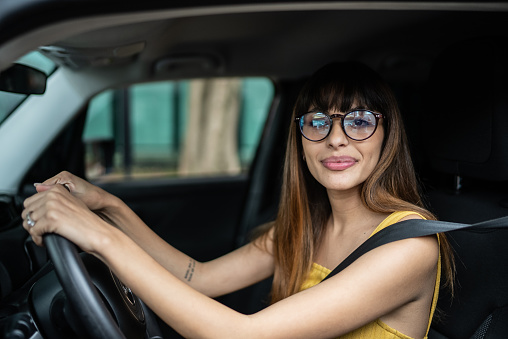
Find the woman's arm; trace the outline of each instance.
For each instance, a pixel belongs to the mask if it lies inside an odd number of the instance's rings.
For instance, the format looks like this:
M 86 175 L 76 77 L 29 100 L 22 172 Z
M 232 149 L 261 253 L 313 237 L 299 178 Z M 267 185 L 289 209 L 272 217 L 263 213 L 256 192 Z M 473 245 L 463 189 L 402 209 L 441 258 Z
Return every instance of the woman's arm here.
M 414 303 L 421 304 L 422 299 L 427 300 L 435 279 L 438 248 L 436 238 L 430 237 L 403 240 L 382 246 L 364 255 L 341 273 L 324 282 L 275 304 L 253 315 L 243 315 L 232 310 L 190 287 L 162 266 L 124 233 L 113 227 L 105 227 L 104 221 L 72 199 L 59 200 L 46 196 L 36 195 L 25 202 L 24 219 L 28 211 L 33 211 L 34 227 L 23 224 L 37 243 L 41 242 L 42 233 L 56 232 L 74 242 L 84 250 L 95 255 L 105 262 L 122 281 L 126 284 L 166 322 L 186 337 L 206 338 L 327 338 L 339 336 L 378 318 L 383 317 Z M 427 321 L 415 325 L 408 321 L 406 335 L 423 336 Z M 57 195 L 71 196 L 59 187 L 50 191 Z M 244 268 L 240 261 L 232 260 L 236 264 L 230 266 L 231 270 Z M 418 308 L 427 319 L 430 307 Z M 254 262 L 247 259 L 245 265 Z
M 437 261 L 437 246 L 434 238 L 411 239 L 387 245 L 368 253 L 340 274 L 314 287 L 283 300 L 253 315 L 242 315 L 207 297 L 188 287 L 162 268 L 127 238 L 119 234 L 113 235 L 107 241 L 117 245 L 103 247 L 109 249 L 101 252 L 100 256 L 126 284 L 166 322 L 186 337 L 193 338 L 332 338 L 349 332 L 367 323 L 391 313 L 405 305 L 417 301 L 425 295 L 424 290 L 435 281 L 435 268 Z M 408 329 L 404 329 L 406 334 L 423 337 L 426 327 L 431 305 L 423 311 L 425 320 L 418 325 L 408 324 Z M 123 260 L 118 259 L 118 252 L 130 256 L 128 268 Z M 132 274 L 138 270 L 144 274 Z
M 256 244 L 250 243 L 232 252 L 214 260 L 203 263 L 197 261 L 173 247 L 160 237 L 151 229 L 124 203 L 116 197 L 112 197 L 105 213 L 108 219 L 115 225 L 123 225 L 118 227 L 161 265 L 179 279 L 208 296 L 215 297 L 229 293 L 251 285 L 268 277 L 273 274 L 273 257 L 268 251 L 271 242 L 267 239 L 258 239 Z M 260 243 L 267 240 L 267 244 Z
M 65 192 L 59 186 L 65 185 L 73 195 L 104 220 L 118 228 L 128 236 L 159 263 L 176 277 L 208 296 L 214 297 L 229 293 L 250 285 L 266 278 L 273 274 L 273 259 L 271 254 L 263 248 L 270 249 L 269 241 L 265 244 L 259 243 L 264 240 L 258 239 L 259 245 L 267 246 L 257 246 L 249 244 L 220 258 L 204 263 L 199 262 L 171 246 L 154 232 L 120 199 L 78 177 L 66 172 L 62 172 L 56 176 L 36 186 L 39 194 L 48 193 L 53 194 L 51 198 L 64 206 Z

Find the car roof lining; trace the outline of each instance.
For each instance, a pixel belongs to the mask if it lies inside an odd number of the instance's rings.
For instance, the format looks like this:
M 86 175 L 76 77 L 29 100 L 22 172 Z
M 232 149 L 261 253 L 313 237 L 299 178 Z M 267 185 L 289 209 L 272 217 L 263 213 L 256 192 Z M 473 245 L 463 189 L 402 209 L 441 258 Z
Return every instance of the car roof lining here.
M 429 17 L 440 16 L 442 12 L 455 11 L 465 12 L 470 11 L 508 11 L 507 3 L 435 2 L 381 2 L 377 1 L 353 2 L 307 2 L 287 3 L 260 3 L 254 4 L 247 1 L 239 1 L 232 5 L 205 6 L 163 9 L 138 13 L 106 14 L 56 21 L 25 34 L 22 39 L 13 39 L 2 45 L 0 39 L 0 69 L 4 68 L 13 60 L 39 45 L 47 45 L 70 46 L 74 44 L 93 44 L 97 46 L 112 43 L 109 39 L 120 29 L 126 30 L 121 36 L 131 40 L 135 38 L 137 29 L 145 33 L 147 29 L 160 33 L 168 32 L 167 37 L 176 36 L 171 33 L 170 27 L 185 22 L 191 23 L 213 21 L 217 18 L 232 18 L 226 20 L 225 24 L 230 23 L 240 24 L 235 18 L 259 18 L 264 25 L 255 25 L 257 35 L 259 30 L 271 33 L 281 31 L 287 26 L 295 28 L 296 21 L 287 18 L 318 15 L 338 15 L 342 17 L 354 17 L 356 13 L 367 13 L 371 10 L 387 10 L 382 14 L 393 18 L 384 21 L 380 28 L 390 24 L 396 25 L 402 17 L 399 12 L 404 12 L 410 16 L 419 16 L 418 11 Z M 227 45 L 227 33 L 220 26 L 216 25 L 201 32 L 222 36 L 221 40 L 210 40 L 208 45 L 217 44 Z M 240 32 L 247 43 L 251 43 L 249 32 L 254 26 L 244 25 L 247 29 L 229 31 L 231 38 L 238 38 Z M 294 47 L 296 32 L 291 35 L 280 35 L 278 42 L 285 44 L 285 48 Z M 188 31 L 182 40 L 200 43 L 196 38 L 188 40 L 193 37 Z M 382 15 L 378 11 L 369 13 L 369 19 Z M 352 41 L 357 41 L 358 34 L 349 32 Z M 178 46 L 177 40 L 171 46 L 185 50 L 185 46 Z M 211 49 L 204 41 L 201 49 Z M 317 65 L 311 65 L 308 69 L 313 69 Z M 276 19 L 265 20 L 271 17 L 276 17 Z M 262 45 L 259 41 L 255 41 L 258 45 Z M 261 34 L 261 39 L 267 36 Z M 402 20 L 401 24 L 408 24 Z M 71 40 L 68 36 L 75 36 Z M 302 33 L 303 28 L 297 33 Z M 162 34 L 158 37 L 166 36 Z
M 446 23 L 450 15 L 439 12 L 390 12 L 378 15 L 362 11 L 339 12 L 287 13 L 265 13 L 196 17 L 146 23 L 125 25 L 119 28 L 97 30 L 62 40 L 54 45 L 60 48 L 70 50 L 94 50 L 94 54 L 104 47 L 104 54 L 109 55 L 109 51 L 113 47 L 143 42 L 147 46 L 140 55 L 140 66 L 147 72 L 145 81 L 150 81 L 150 77 L 164 77 L 172 78 L 172 74 L 153 74 L 154 64 L 160 59 L 175 54 L 218 54 L 226 61 L 227 66 L 224 73 L 210 74 L 217 76 L 260 74 L 276 77 L 302 76 L 332 60 L 327 59 L 332 55 L 335 59 L 362 58 L 367 63 L 371 63 L 387 50 L 392 55 L 395 45 L 402 55 L 411 54 L 429 54 L 428 49 L 439 51 L 449 40 L 446 30 L 455 33 L 457 29 Z M 374 34 L 367 28 L 357 28 L 353 35 L 348 27 L 363 19 L 379 23 L 379 30 Z M 416 29 L 411 31 L 412 41 L 405 42 L 408 36 L 397 32 L 402 25 L 409 27 L 418 24 L 430 27 L 424 31 Z M 440 40 L 435 40 L 437 28 L 432 28 L 430 23 L 440 19 L 442 32 Z M 138 28 L 153 32 L 147 40 L 140 40 Z M 264 22 L 257 37 L 251 33 L 252 28 L 259 21 Z M 379 45 L 380 36 L 391 36 L 389 45 Z M 113 38 L 119 30 L 123 30 L 122 39 L 111 46 Z M 456 20 L 468 21 L 467 13 L 456 13 Z M 485 23 L 468 22 L 470 31 Z M 318 39 L 314 38 L 319 31 L 333 32 L 332 36 L 319 35 Z M 365 41 L 358 50 L 351 47 L 359 41 Z M 269 49 L 275 52 L 265 56 L 264 51 Z M 319 25 L 316 31 L 312 31 L 310 27 Z M 207 32 L 207 27 L 214 27 Z M 449 26 L 442 30 L 443 25 Z

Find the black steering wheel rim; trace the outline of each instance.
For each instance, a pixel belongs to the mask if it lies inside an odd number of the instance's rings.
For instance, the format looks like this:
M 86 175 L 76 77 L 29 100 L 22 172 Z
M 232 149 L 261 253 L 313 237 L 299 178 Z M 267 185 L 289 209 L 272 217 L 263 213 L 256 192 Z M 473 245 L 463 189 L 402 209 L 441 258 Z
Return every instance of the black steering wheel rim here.
M 87 331 L 87 336 L 94 339 L 115 338 L 125 339 L 124 335 L 116 323 L 103 301 L 95 287 L 83 263 L 75 245 L 68 240 L 56 234 L 45 234 L 44 241 L 49 255 L 54 265 L 56 273 L 70 303 L 82 323 Z

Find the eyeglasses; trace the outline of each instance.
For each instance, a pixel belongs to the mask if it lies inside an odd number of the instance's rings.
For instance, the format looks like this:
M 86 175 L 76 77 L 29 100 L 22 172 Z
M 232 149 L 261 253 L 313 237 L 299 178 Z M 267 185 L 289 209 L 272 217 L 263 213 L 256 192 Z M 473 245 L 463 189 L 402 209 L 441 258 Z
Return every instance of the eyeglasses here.
M 330 115 L 320 112 L 310 112 L 306 113 L 301 116 L 296 118 L 295 121 L 299 123 L 300 130 L 303 136 L 308 140 L 317 142 L 327 138 L 331 130 L 334 118 L 341 118 L 341 127 L 345 134 L 351 139 L 357 141 L 365 140 L 373 135 L 377 128 L 379 119 L 384 118 L 383 114 L 377 113 L 367 110 L 354 110 L 344 114 L 336 114 Z

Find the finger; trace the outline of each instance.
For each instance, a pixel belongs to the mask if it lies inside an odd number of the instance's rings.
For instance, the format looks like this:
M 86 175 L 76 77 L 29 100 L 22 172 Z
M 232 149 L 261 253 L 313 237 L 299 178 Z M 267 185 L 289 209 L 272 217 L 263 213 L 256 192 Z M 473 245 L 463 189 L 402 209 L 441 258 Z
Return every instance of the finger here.
M 36 225 L 39 220 L 44 214 L 45 213 L 43 209 L 45 207 L 41 206 L 37 207 L 37 205 L 32 204 L 32 205 L 22 211 L 21 215 L 23 220 L 22 226 L 28 231 L 30 232 L 31 229 Z
M 31 212 L 31 216 L 32 220 L 39 218 L 43 214 L 46 209 L 45 206 L 51 201 L 58 201 L 57 206 L 61 206 L 68 205 L 68 199 L 72 196 L 60 185 L 51 186 L 51 187 L 45 191 L 38 193 L 26 199 L 23 204 L 24 205 L 24 209 L 21 216 L 25 221 L 29 212 Z M 65 197 L 67 194 L 67 198 Z
M 89 211 L 79 210 L 74 210 L 68 207 L 60 206 L 62 208 L 57 208 L 54 206 L 44 211 L 38 210 L 30 214 L 31 218 L 35 220 L 35 225 L 31 228 L 25 220 L 23 226 L 30 235 L 35 243 L 40 246 L 44 246 L 43 235 L 49 233 L 53 233 L 58 234 L 68 239 L 85 250 L 90 247 L 89 242 L 86 237 L 89 228 L 82 226 L 90 223 L 91 217 L 102 222 L 97 216 Z
M 23 224 L 23 226 L 27 231 L 30 235 L 35 244 L 42 247 L 44 246 L 43 237 L 44 234 L 51 232 L 50 230 L 46 230 L 46 227 L 47 228 L 43 219 L 37 221 L 33 227 L 27 226 L 26 220 Z
M 32 205 L 37 201 L 38 201 L 44 197 L 47 192 L 54 188 L 57 192 L 59 190 L 57 185 L 47 186 L 49 185 L 44 185 L 45 187 L 39 192 L 26 199 L 25 200 L 23 204 L 25 208 L 27 208 Z M 40 184 L 39 186 L 40 186 L 44 184 Z
M 51 232 L 55 232 L 57 225 L 56 221 L 62 218 L 66 214 L 75 213 L 76 208 L 69 199 L 59 197 L 54 194 L 52 198 L 38 200 L 33 204 L 24 209 L 22 213 L 23 220 L 23 227 L 33 236 L 41 236 L 45 233 Z M 69 194 L 69 198 L 73 198 Z
M 55 176 L 52 177 L 42 182 L 42 184 L 47 185 L 54 185 L 60 182 L 65 174 L 64 172 L 61 172 Z
M 21 215 L 23 219 L 23 223 L 22 225 L 25 230 L 30 231 L 30 227 L 31 229 L 34 225 L 35 227 L 35 221 L 32 216 L 32 211 L 25 210 L 24 209 L 22 213 L 21 211 Z M 33 224 L 30 224 L 30 220 L 31 222 Z M 30 214 L 30 218 L 29 216 Z
M 41 242 L 43 231 L 43 223 L 34 216 L 33 217 L 33 213 L 29 211 L 29 212 L 25 213 L 25 215 L 30 215 L 24 219 L 22 225 L 24 229 L 28 232 L 34 241 L 35 243 L 40 244 Z
M 33 185 L 35 185 L 37 190 L 41 189 L 42 190 L 47 189 L 48 186 L 53 186 L 57 184 L 61 184 L 65 186 L 69 192 L 71 189 L 72 183 L 75 176 L 69 172 L 65 171 L 60 172 L 60 173 L 53 177 L 48 179 L 41 183 L 37 183 Z
M 56 185 L 59 185 L 57 184 L 51 185 L 39 183 L 34 183 L 34 185 L 37 191 L 38 192 L 40 193 L 46 191 L 50 189 Z M 69 183 L 58 183 L 61 185 L 69 192 L 71 192 L 70 185 Z
M 34 243 L 39 246 L 42 247 L 44 247 L 43 239 L 42 236 L 35 235 L 31 235 L 31 237 Z
M 38 192 L 40 193 L 45 191 L 53 187 L 53 185 L 38 183 L 34 183 L 34 185 L 37 191 Z
M 43 196 L 41 192 L 39 192 L 31 196 L 24 200 L 23 205 L 25 209 L 29 209 L 29 207 L 33 206 L 36 202 L 40 200 Z

